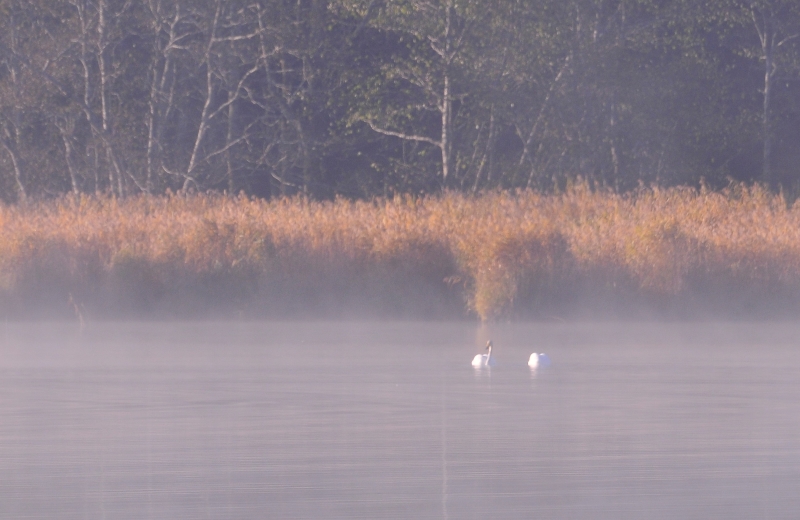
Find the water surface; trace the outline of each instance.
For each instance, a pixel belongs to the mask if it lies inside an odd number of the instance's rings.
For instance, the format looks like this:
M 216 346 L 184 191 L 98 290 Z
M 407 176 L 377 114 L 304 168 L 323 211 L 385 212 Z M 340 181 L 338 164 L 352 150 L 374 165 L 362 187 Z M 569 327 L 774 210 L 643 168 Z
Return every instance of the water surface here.
M 400 323 L 187 323 L 179 324 L 91 324 L 81 331 L 74 325 L 5 324 L 0 341 L 0 517 L 44 519 L 466 518 L 633 519 L 763 519 L 794 518 L 800 509 L 800 326 L 791 324 L 534 324 L 500 325 Z M 476 371 L 469 362 L 491 336 L 499 366 Z M 532 372 L 525 363 L 531 351 L 548 352 L 553 366 Z

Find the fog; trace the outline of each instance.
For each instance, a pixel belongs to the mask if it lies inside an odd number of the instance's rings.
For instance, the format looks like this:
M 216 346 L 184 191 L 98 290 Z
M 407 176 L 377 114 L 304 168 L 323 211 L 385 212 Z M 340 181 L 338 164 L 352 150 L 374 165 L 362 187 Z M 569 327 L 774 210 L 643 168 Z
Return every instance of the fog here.
M 800 456 L 798 394 L 800 325 L 792 324 L 723 323 L 667 324 L 595 323 L 499 324 L 400 322 L 248 322 L 88 323 L 83 328 L 73 323 L 6 323 L 0 337 L 0 515 L 10 518 L 398 518 L 621 518 L 792 518 L 798 509 Z M 492 338 L 497 366 L 474 369 L 469 362 L 483 347 Z M 531 352 L 546 352 L 553 364 L 531 371 L 526 361 Z

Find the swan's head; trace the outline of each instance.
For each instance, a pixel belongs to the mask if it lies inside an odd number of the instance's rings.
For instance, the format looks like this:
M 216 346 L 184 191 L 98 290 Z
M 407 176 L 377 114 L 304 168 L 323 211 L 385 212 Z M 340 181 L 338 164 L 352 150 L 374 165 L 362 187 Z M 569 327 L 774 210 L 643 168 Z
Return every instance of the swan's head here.
M 493 344 L 491 340 L 489 340 L 488 342 L 487 340 L 486 349 L 488 350 L 492 348 L 493 346 Z

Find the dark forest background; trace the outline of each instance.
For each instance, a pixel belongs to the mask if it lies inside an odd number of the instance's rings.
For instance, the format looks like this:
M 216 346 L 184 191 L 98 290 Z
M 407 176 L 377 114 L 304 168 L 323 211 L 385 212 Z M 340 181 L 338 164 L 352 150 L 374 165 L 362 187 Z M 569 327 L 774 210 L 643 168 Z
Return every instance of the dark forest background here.
M 397 193 L 432 193 L 445 189 L 469 192 L 498 188 L 557 189 L 578 178 L 621 192 L 643 184 L 724 186 L 733 181 L 760 182 L 792 194 L 800 187 L 800 1 L 783 0 L 0 0 L 0 198 L 8 202 L 74 193 L 132 194 L 216 190 L 265 197 L 302 193 L 314 198 L 390 196 Z

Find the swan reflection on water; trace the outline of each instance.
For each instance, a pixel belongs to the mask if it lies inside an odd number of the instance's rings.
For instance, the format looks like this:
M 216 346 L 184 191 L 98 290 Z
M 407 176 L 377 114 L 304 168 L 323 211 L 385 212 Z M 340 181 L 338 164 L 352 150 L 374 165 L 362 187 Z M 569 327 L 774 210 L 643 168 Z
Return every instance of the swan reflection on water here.
M 479 354 L 474 357 L 472 361 L 472 366 L 476 368 L 489 367 L 496 365 L 496 361 L 492 358 L 492 351 L 493 345 L 491 340 L 488 340 L 486 346 L 487 354 Z

